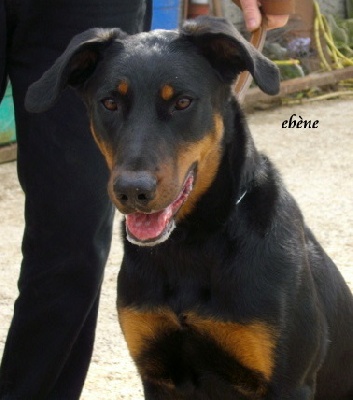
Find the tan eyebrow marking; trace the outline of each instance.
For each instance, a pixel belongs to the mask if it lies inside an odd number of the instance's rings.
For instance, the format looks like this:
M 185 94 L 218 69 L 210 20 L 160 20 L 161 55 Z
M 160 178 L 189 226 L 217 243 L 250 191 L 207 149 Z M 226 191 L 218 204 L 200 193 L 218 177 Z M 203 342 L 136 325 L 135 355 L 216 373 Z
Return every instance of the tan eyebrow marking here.
M 161 89 L 160 94 L 162 98 L 162 99 L 166 101 L 171 99 L 173 96 L 175 92 L 173 87 L 168 84 L 165 84 Z
M 128 91 L 129 88 L 128 83 L 128 82 L 124 80 L 120 82 L 117 87 L 118 92 L 122 95 L 126 95 Z

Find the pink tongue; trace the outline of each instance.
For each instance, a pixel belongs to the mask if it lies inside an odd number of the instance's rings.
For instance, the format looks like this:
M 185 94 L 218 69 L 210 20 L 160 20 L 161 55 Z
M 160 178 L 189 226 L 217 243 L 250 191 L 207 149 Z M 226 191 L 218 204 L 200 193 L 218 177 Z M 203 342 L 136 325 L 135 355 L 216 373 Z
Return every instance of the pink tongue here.
M 171 204 L 170 206 L 163 210 L 155 213 L 149 214 L 140 213 L 138 212 L 131 214 L 126 215 L 126 223 L 128 230 L 134 237 L 140 241 L 145 241 L 153 239 L 158 238 L 167 227 L 169 223 L 173 213 L 173 208 Z

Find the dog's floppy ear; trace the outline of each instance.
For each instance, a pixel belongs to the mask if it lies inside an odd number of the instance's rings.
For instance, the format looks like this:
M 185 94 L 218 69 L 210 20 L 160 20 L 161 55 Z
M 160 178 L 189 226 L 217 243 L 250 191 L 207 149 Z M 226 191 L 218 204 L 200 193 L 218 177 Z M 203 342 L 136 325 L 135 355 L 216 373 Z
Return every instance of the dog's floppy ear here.
M 187 21 L 181 29 L 181 35 L 194 43 L 217 71 L 225 82 L 231 83 L 241 71 L 248 70 L 252 75 L 255 81 L 262 90 L 268 94 L 274 94 L 278 93 L 280 84 L 279 73 L 277 66 L 265 57 L 247 41 L 241 35 L 233 25 L 222 18 L 203 16 Z
M 101 57 L 102 52 L 113 42 L 126 37 L 126 33 L 117 28 L 109 29 L 93 28 L 75 36 L 71 41 L 62 55 L 58 58 L 50 69 L 45 72 L 39 80 L 31 85 L 27 92 L 25 100 L 25 106 L 28 112 L 42 112 L 50 108 L 54 104 L 62 90 L 68 85 L 78 87 L 86 81 L 94 71 Z

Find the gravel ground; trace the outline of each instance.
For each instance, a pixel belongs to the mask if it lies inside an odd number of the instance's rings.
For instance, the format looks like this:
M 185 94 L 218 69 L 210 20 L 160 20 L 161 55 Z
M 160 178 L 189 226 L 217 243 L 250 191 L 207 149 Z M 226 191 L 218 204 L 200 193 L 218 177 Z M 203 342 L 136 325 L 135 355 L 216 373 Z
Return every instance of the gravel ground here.
M 349 285 L 353 290 L 353 237 L 352 233 L 353 219 L 353 100 L 331 100 L 259 112 L 249 116 L 248 120 L 258 148 L 266 152 L 279 168 L 286 183 L 301 207 L 307 222 L 328 253 L 338 265 Z M 116 279 L 122 254 L 119 236 L 119 216 L 117 216 L 111 254 L 107 265 L 102 294 L 94 354 L 81 400 L 142 400 L 141 386 L 135 369 L 130 359 L 118 325 L 115 307 L 116 289 Z M 23 195 L 16 179 L 16 163 L 0 164 L 0 177 L 2 184 L 0 195 L 0 213 L 2 220 L 0 250 L 0 354 L 1 354 L 13 311 L 13 303 L 17 295 L 16 283 L 21 259 L 20 247 L 23 228 Z M 318 129 L 282 129 L 282 121 L 287 120 L 292 114 L 296 114 L 307 120 L 319 120 Z

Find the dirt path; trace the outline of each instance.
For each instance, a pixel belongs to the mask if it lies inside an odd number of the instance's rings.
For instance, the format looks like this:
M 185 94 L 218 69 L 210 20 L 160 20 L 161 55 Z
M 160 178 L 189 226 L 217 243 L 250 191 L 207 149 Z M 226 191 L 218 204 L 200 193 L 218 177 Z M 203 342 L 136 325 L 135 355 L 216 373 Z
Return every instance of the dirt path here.
M 278 166 L 288 187 L 296 197 L 308 223 L 328 253 L 338 265 L 353 290 L 353 283 L 353 111 L 353 100 L 335 100 L 261 112 L 248 116 L 249 123 L 259 149 L 264 150 Z M 138 376 L 128 354 L 118 326 L 115 308 L 116 289 L 116 279 L 121 258 L 121 248 L 119 240 L 119 226 L 117 217 L 112 250 L 107 266 L 102 294 L 95 349 L 82 400 L 142 400 L 142 394 Z M 0 354 L 1 354 L 12 314 L 13 302 L 17 295 L 16 285 L 21 257 L 20 248 L 23 226 L 23 196 L 17 182 L 15 163 L 0 165 L 1 190 L 0 195 L 1 232 L 0 251 Z M 282 121 L 287 120 L 294 113 L 308 120 L 320 120 L 318 129 L 282 129 Z

